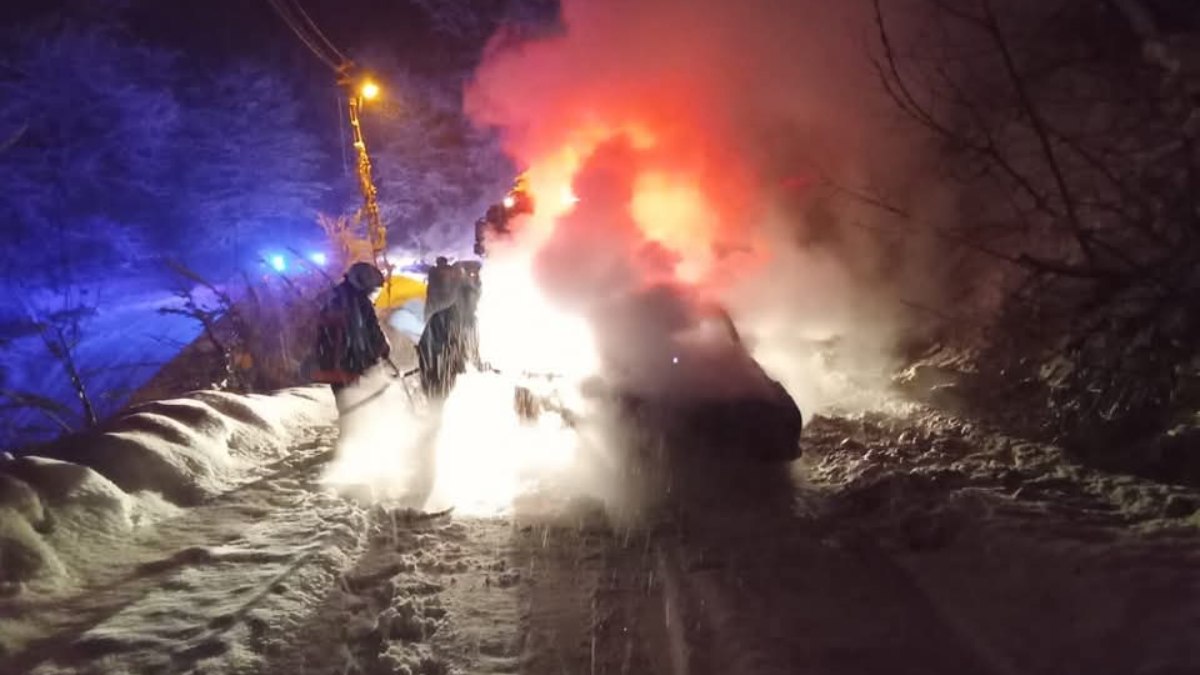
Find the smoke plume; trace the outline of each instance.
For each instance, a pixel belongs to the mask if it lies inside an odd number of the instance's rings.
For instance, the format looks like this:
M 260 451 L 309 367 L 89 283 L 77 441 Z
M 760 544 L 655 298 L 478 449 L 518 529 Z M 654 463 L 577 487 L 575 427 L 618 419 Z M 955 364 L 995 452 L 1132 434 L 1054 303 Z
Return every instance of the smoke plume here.
M 600 344 L 637 344 L 652 352 L 652 338 L 699 300 L 725 303 L 759 359 L 808 410 L 841 402 L 846 388 L 830 380 L 820 349 L 836 342 L 843 361 L 861 373 L 881 373 L 906 322 L 899 297 L 931 291 L 917 286 L 922 257 L 872 233 L 882 218 L 877 210 L 830 196 L 822 181 L 831 176 L 847 184 L 879 183 L 911 172 L 919 155 L 884 122 L 884 106 L 865 47 L 872 27 L 865 3 L 818 0 L 762 0 L 742 3 L 723 0 L 562 0 L 562 29 L 552 36 L 516 44 L 502 35 L 495 39 L 466 94 L 468 112 L 478 124 L 500 128 L 506 152 L 526 170 L 538 210 L 521 226 L 515 249 L 532 261 L 533 273 L 548 302 L 565 311 L 594 318 Z

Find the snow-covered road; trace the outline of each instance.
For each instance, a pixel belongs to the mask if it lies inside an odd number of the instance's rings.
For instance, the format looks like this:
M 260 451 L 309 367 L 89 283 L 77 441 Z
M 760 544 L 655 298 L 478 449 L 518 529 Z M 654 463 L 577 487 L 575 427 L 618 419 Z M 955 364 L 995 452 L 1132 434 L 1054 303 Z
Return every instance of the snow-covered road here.
M 61 673 L 795 673 L 1187 673 L 1200 671 L 1200 497 L 1193 491 L 1098 474 L 1068 464 L 1052 450 L 932 417 L 818 417 L 807 432 L 807 458 L 790 467 L 720 463 L 668 452 L 606 477 L 645 492 L 635 513 L 614 508 L 595 492 L 521 494 L 501 515 L 425 514 L 343 498 L 323 482 L 336 438 L 327 398 L 299 392 L 286 407 L 310 409 L 298 418 L 259 400 L 243 409 L 260 411 L 258 426 L 288 440 L 286 449 L 256 452 L 260 462 L 198 484 L 205 497 L 185 506 L 157 502 L 126 475 L 115 478 L 133 501 L 131 527 L 108 537 L 75 526 L 70 505 L 104 492 L 84 479 L 58 495 L 28 467 L 0 466 L 0 473 L 25 476 L 58 526 L 37 528 L 58 554 L 58 572 L 30 576 L 0 603 L 1 673 Z M 252 435 L 232 429 L 227 436 L 235 452 Z M 0 529 L 7 566 L 16 535 Z M 0 509 L 16 509 L 10 492 L 0 489 Z

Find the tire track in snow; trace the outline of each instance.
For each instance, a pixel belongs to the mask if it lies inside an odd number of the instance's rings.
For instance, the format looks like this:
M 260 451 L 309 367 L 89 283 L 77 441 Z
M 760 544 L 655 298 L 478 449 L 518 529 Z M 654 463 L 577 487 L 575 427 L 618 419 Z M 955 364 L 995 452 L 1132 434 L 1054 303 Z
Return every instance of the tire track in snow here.
M 655 648 L 646 641 L 661 610 L 645 561 L 649 547 L 613 533 L 595 505 L 571 516 L 549 508 L 502 519 L 409 519 L 383 508 L 367 509 L 323 491 L 317 481 L 330 452 L 333 430 L 325 430 L 286 459 L 264 469 L 262 476 L 140 534 L 134 542 L 115 542 L 82 593 L 32 609 L 49 629 L 47 635 L 4 667 L 4 671 L 51 675 L 62 673 L 272 672 L 559 673 L 567 663 L 569 673 L 660 673 L 649 663 Z
M 567 672 L 592 674 L 669 673 L 666 651 L 667 639 L 662 620 L 662 592 L 654 576 L 651 531 L 614 529 L 598 506 L 586 507 L 549 518 L 529 517 L 517 525 L 515 560 L 529 580 L 521 588 L 524 652 L 522 673 L 546 674 Z
M 296 631 L 289 645 L 265 672 L 277 675 L 306 672 L 439 674 L 443 673 L 602 674 L 667 672 L 652 661 L 659 648 L 654 636 L 661 602 L 648 576 L 649 548 L 644 539 L 618 537 L 596 512 L 572 518 L 559 513 L 516 514 L 510 517 L 397 520 L 393 511 L 373 511 L 369 547 Z
M 666 458 L 666 465 L 654 469 L 662 475 L 659 490 L 668 496 L 661 507 L 667 520 L 655 541 L 657 565 L 667 591 L 665 599 L 673 673 L 692 675 L 727 673 L 770 675 L 801 672 L 825 675 L 991 673 L 990 663 L 955 633 L 916 585 L 898 583 L 861 549 L 851 548 L 805 520 L 797 505 L 817 497 L 798 485 L 787 467 L 708 460 L 684 455 Z
M 464 583 L 474 570 L 491 568 L 493 551 L 487 548 L 487 531 L 495 528 L 483 521 L 455 521 L 445 517 L 413 517 L 411 513 L 380 507 L 371 510 L 366 528 L 368 540 L 361 554 L 340 572 L 319 603 L 293 628 L 292 635 L 273 656 L 263 672 L 283 674 L 312 672 L 357 673 L 444 673 L 449 662 L 444 649 L 435 648 L 450 622 L 445 599 L 454 585 Z
M 122 572 L 94 579 L 87 594 L 32 609 L 55 632 L 23 656 L 0 666 L 4 672 L 60 673 L 149 672 L 312 673 L 498 673 L 677 674 L 809 672 L 826 674 L 991 672 L 998 663 L 954 628 L 918 585 L 896 575 L 866 548 L 814 526 L 795 512 L 797 502 L 820 502 L 781 469 L 680 456 L 638 470 L 653 494 L 665 495 L 653 508 L 657 528 L 614 529 L 599 505 L 584 502 L 521 508 L 507 519 L 413 518 L 386 508 L 366 509 L 322 490 L 317 479 L 331 453 L 328 429 L 255 480 L 156 527 L 137 541 L 99 553 L 121 561 Z

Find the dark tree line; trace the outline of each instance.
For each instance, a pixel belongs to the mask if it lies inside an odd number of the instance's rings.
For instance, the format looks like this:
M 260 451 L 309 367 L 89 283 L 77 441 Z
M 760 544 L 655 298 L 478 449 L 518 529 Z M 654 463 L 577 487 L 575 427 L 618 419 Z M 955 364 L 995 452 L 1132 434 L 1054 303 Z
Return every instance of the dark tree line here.
M 6 443 L 41 419 L 52 420 L 57 431 L 94 426 L 117 407 L 157 366 L 149 355 L 141 363 L 89 362 L 83 345 L 96 330 L 96 318 L 134 300 L 127 292 L 168 288 L 169 260 L 185 260 L 212 275 L 239 267 L 262 240 L 273 236 L 282 221 L 307 225 L 319 236 L 312 220 L 327 189 L 321 184 L 323 155 L 315 132 L 304 123 L 295 83 L 254 62 L 219 68 L 198 67 L 183 55 L 139 40 L 110 10 L 94 13 L 46 16 L 0 31 L 0 206 L 0 297 L 0 343 L 11 358 L 0 365 L 0 408 L 6 416 Z M 45 361 L 44 377 L 30 379 L 24 359 Z M 154 330 L 152 318 L 130 331 Z
M 250 64 L 216 73 L 190 68 L 181 55 L 141 43 L 114 21 L 76 21 L 56 19 L 6 31 L 0 58 L 0 133 L 14 136 L 0 156 L 0 221 L 6 234 L 2 265 L 5 279 L 22 278 L 31 283 L 57 283 L 72 276 L 109 275 L 131 265 L 152 265 L 159 257 L 219 255 L 232 251 L 231 231 L 251 239 L 278 217 L 307 218 L 320 206 L 320 151 L 314 132 L 302 126 L 293 84 L 265 69 Z
M 290 79 L 280 63 L 204 59 L 149 42 L 124 23 L 130 3 L 114 0 L 96 3 L 65 3 L 64 9 L 0 31 L 0 224 L 10 245 L 0 252 L 0 277 L 40 284 L 61 281 L 65 275 L 93 276 L 149 264 L 165 270 L 161 259 L 179 257 L 199 272 L 237 258 L 234 268 L 246 265 L 263 242 L 299 231 L 319 238 L 315 213 L 353 211 L 358 199 L 351 171 L 345 171 L 346 129 L 336 130 L 334 76 L 327 81 Z M 540 27 L 552 22 L 557 4 L 547 0 L 505 0 L 470 4 L 425 1 L 414 3 L 428 15 L 428 38 L 444 42 L 447 58 L 417 67 L 400 62 L 395 49 L 344 44 L 344 48 L 383 82 L 386 100 L 365 112 L 367 139 L 376 160 L 381 199 L 395 243 L 436 246 L 453 238 L 457 227 L 468 233 L 478 210 L 504 191 L 512 173 L 490 136 L 473 128 L 461 113 L 461 89 L 490 35 L 501 23 Z M 283 27 L 273 25 L 283 42 L 299 59 L 309 56 Z M 429 228 L 443 234 L 421 236 Z
M 473 237 L 473 224 L 489 206 L 507 192 L 517 170 L 500 151 L 495 133 L 477 128 L 463 114 L 462 92 L 490 41 L 501 38 L 511 41 L 529 39 L 557 29 L 558 0 L 483 0 L 468 3 L 451 0 L 411 0 L 427 21 L 425 58 L 375 47 L 355 55 L 387 85 L 386 100 L 366 108 L 364 124 L 375 165 L 381 207 L 392 243 L 425 253 L 441 249 L 469 250 Z

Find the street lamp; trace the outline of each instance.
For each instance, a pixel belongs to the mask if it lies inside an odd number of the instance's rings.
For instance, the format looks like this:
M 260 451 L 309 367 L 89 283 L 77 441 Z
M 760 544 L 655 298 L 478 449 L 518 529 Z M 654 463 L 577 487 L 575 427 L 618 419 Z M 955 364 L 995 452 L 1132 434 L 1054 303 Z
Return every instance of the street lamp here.
M 348 68 L 343 72 L 341 83 L 347 90 L 349 117 L 352 134 L 352 141 L 357 154 L 357 167 L 360 189 L 364 199 L 364 212 L 367 220 L 369 237 L 376 263 L 381 265 L 388 274 L 389 267 L 386 255 L 386 231 L 383 225 L 377 201 L 377 191 L 373 181 L 370 161 L 362 130 L 359 113 L 364 101 L 372 101 L 380 96 L 381 90 L 378 84 L 368 78 L 354 77 Z

